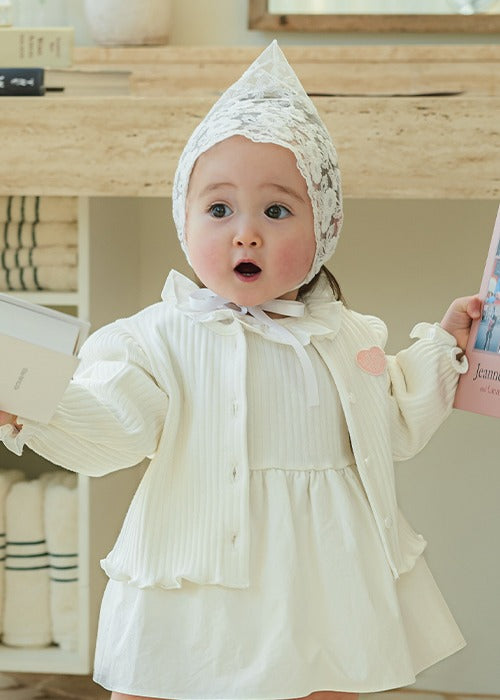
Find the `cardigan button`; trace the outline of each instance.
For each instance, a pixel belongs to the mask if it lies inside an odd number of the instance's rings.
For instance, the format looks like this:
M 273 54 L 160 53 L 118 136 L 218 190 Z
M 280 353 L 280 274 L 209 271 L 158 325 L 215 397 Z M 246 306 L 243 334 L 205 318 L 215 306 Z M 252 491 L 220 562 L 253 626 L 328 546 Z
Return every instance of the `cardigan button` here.
M 235 399 L 232 404 L 232 410 L 233 416 L 236 416 L 238 413 L 239 405 L 237 401 Z
M 393 521 L 392 517 L 391 516 L 387 516 L 384 521 L 384 524 L 387 529 L 389 529 L 392 527 Z
M 356 397 L 353 393 L 349 393 L 348 396 L 349 401 L 353 404 L 356 403 Z

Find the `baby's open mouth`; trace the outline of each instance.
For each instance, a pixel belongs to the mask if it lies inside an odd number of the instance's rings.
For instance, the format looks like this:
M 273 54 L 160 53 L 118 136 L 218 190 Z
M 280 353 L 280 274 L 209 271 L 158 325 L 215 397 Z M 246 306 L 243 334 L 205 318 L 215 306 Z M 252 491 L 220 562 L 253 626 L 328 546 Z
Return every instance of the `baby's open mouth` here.
M 245 278 L 253 278 L 261 272 L 261 268 L 255 264 L 251 262 L 240 262 L 234 269 L 237 274 Z

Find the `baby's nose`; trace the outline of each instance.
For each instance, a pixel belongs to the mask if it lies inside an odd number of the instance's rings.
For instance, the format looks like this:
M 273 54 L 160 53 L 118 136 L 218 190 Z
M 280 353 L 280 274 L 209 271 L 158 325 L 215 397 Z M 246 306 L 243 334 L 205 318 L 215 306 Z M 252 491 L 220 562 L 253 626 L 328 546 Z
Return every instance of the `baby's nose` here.
M 233 245 L 240 247 L 260 247 L 262 244 L 262 240 L 261 236 L 257 230 L 251 226 L 247 225 L 241 227 L 236 233 L 233 240 Z

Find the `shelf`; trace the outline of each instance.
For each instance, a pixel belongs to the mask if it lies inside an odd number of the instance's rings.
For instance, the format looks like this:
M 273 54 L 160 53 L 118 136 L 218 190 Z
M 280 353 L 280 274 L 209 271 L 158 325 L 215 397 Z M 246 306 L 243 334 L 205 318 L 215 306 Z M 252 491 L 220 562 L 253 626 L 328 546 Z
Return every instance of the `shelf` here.
M 286 52 L 337 143 L 346 198 L 424 198 L 499 199 L 500 142 L 497 136 L 500 107 L 500 47 L 490 45 L 472 47 L 369 47 L 284 47 Z M 3 98 L 0 103 L 0 140 L 3 146 L 0 168 L 0 194 L 13 194 L 165 197 L 170 194 L 174 172 L 185 141 L 221 92 L 239 76 L 245 66 L 259 53 L 259 48 L 160 47 L 148 49 L 79 49 L 74 68 L 83 83 L 87 72 L 89 83 L 83 95 L 51 96 L 27 98 Z M 99 94 L 116 71 L 117 94 Z M 121 94 L 130 80 L 130 94 Z M 18 158 L 24 152 L 30 153 L 30 159 Z M 60 71 L 53 79 L 64 80 Z
M 10 647 L 0 644 L 0 667 L 1 671 L 36 673 L 52 673 L 85 674 L 89 672 L 88 662 L 82 659 L 82 655 L 77 651 L 72 652 L 63 650 L 56 646 L 40 648 L 22 648 Z
M 0 644 L 0 672 L 86 674 L 91 673 L 100 603 L 107 579 L 98 562 L 112 549 L 131 500 L 144 471 L 144 464 L 95 478 L 79 474 L 77 480 L 78 502 L 78 627 L 75 651 L 66 651 L 56 646 L 37 648 L 10 647 Z M 78 292 L 11 292 L 16 296 L 32 302 L 55 307 L 73 307 L 81 317 L 91 320 L 93 330 L 117 318 L 137 311 L 139 292 L 139 211 L 138 200 L 120 200 L 78 197 Z M 5 468 L 22 468 L 27 479 L 34 479 L 47 470 L 60 469 L 27 448 L 20 460 L 2 445 L 0 449 L 1 466 Z

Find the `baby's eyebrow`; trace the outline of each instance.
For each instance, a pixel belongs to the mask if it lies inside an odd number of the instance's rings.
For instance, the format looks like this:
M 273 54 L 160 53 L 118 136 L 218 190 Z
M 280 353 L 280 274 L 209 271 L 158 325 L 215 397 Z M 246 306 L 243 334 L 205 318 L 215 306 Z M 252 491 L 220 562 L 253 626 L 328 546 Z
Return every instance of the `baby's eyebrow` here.
M 273 182 L 262 183 L 262 188 L 271 187 L 285 194 L 287 194 L 293 197 L 299 201 L 304 203 L 304 198 L 296 191 L 292 188 Z
M 200 197 L 205 195 L 221 188 L 225 188 L 230 187 L 234 188 L 236 186 L 230 182 L 213 182 L 215 183 L 210 183 L 204 187 L 200 193 Z

